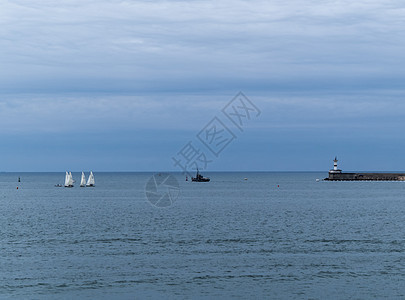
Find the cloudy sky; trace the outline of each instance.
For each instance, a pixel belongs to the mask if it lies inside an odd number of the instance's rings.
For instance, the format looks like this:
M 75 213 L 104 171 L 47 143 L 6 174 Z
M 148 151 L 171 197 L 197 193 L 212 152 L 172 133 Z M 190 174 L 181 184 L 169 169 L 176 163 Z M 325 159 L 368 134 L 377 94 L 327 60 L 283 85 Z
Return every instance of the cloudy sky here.
M 400 1 L 290 1 L 127 1 L 86 0 L 54 1 L 2 0 L 0 4 L 0 171 L 62 171 L 66 170 L 129 171 L 177 170 L 171 158 L 190 141 L 194 141 L 201 129 L 241 90 L 261 111 L 260 116 L 249 121 L 243 131 L 229 127 L 238 137 L 209 164 L 208 170 L 326 170 L 331 167 L 331 159 L 338 154 L 342 168 L 348 170 L 405 170 L 405 163 L 403 131 L 405 127 L 405 55 L 405 5 Z

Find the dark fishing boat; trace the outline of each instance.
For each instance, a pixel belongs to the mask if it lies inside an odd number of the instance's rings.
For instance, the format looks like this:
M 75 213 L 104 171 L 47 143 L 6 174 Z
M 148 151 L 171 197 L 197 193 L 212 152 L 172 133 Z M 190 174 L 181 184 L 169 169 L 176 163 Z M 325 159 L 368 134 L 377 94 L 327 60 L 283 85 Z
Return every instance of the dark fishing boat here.
M 200 174 L 198 168 L 197 170 L 196 177 L 193 177 L 191 178 L 193 182 L 209 182 L 210 180 L 210 178 L 204 177 Z

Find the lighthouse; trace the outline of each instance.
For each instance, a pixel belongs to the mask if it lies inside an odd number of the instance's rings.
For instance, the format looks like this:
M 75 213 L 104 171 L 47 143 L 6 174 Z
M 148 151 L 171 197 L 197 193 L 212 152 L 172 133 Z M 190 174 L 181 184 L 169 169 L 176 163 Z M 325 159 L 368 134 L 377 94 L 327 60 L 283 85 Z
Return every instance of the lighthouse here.
M 334 161 L 333 159 L 334 164 L 334 168 L 333 169 L 328 172 L 330 173 L 340 173 L 343 171 L 339 169 L 338 168 L 337 164 L 338 160 L 336 156 L 335 157 Z

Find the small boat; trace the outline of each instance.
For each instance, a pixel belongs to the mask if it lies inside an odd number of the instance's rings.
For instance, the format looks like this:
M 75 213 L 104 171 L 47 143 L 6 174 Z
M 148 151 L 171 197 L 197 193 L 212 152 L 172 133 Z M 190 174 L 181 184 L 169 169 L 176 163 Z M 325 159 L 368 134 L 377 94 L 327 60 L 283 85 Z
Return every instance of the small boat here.
M 68 173 L 67 171 L 65 177 L 65 182 L 64 186 L 67 187 L 73 187 L 73 178 L 71 172 Z
M 80 187 L 85 187 L 86 185 L 86 181 L 84 173 L 82 171 L 81 178 Z
M 210 178 L 204 177 L 200 174 L 198 168 L 197 170 L 196 177 L 192 177 L 191 180 L 194 182 L 209 182 L 210 180 Z
M 86 186 L 89 187 L 94 187 L 95 185 L 95 181 L 94 176 L 91 170 Z

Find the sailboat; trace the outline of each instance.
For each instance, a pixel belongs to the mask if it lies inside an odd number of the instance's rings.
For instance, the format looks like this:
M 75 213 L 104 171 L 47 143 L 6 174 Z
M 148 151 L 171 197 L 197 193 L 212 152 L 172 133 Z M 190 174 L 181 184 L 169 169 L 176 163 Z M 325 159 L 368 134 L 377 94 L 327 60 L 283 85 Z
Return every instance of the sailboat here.
M 86 185 L 86 181 L 84 173 L 82 171 L 81 178 L 80 187 L 85 187 Z
M 94 176 L 91 170 L 86 186 L 89 187 L 94 187 L 95 185 L 95 181 Z
M 73 187 L 73 178 L 71 172 L 68 173 L 66 170 L 65 181 L 65 185 L 63 186 L 68 187 Z

